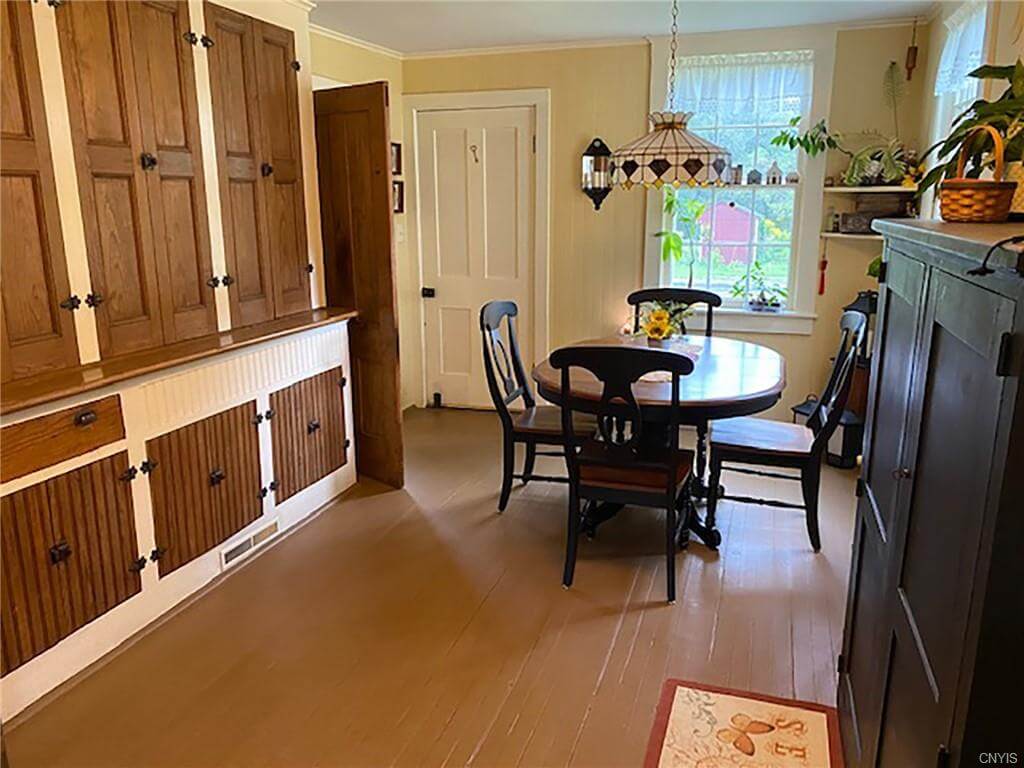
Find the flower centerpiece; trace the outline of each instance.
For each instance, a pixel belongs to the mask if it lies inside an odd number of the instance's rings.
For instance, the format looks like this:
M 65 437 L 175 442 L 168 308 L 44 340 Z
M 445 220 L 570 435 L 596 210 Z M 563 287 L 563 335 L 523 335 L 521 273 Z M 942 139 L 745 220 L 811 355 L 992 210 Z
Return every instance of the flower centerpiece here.
M 685 334 L 686 330 L 684 320 L 688 316 L 692 315 L 694 311 L 690 305 L 676 302 L 652 302 L 645 307 L 641 316 L 640 328 L 650 343 L 659 343 L 668 339 L 677 334 Z

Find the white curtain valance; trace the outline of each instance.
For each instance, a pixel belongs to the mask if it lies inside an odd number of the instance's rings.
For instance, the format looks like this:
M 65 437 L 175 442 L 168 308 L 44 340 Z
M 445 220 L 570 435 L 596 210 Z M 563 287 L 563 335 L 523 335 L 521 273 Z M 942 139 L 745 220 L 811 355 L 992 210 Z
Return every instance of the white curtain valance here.
M 977 85 L 967 76 L 970 72 L 980 66 L 982 61 L 986 22 L 986 3 L 972 0 L 959 7 L 946 21 L 947 38 L 942 51 L 936 77 L 934 95 L 939 96 L 950 93 L 961 93 Z
M 669 109 L 691 111 L 701 115 L 716 113 L 734 114 L 740 112 L 759 110 L 804 114 L 810 102 L 813 73 L 813 50 L 796 50 L 758 53 L 726 54 L 681 57 L 677 59 L 677 83 L 675 97 Z

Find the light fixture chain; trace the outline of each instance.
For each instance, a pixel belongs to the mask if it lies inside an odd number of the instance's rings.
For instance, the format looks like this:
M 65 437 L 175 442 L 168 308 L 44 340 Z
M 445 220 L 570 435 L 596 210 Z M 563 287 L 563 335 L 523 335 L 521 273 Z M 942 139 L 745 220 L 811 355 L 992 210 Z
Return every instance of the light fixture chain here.
M 678 30 L 678 0 L 672 0 L 672 15 L 669 70 L 668 90 L 667 99 L 667 107 L 670 111 L 675 109 L 674 104 L 674 99 L 676 75 L 677 44 Z

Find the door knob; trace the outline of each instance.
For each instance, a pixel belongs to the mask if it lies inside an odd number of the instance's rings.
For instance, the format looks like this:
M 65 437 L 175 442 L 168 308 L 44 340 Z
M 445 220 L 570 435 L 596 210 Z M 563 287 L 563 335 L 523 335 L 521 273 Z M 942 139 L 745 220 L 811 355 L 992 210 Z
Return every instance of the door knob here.
M 900 467 L 892 470 L 892 477 L 897 480 L 908 479 L 913 475 L 910 469 L 906 467 Z

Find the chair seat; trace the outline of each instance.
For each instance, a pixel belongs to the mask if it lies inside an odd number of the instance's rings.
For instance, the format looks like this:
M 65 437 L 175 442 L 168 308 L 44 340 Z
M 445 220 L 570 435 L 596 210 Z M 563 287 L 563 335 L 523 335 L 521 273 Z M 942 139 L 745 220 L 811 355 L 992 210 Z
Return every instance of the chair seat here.
M 538 435 L 562 436 L 562 416 L 560 408 L 551 406 L 536 406 L 511 415 L 514 432 Z M 576 413 L 573 417 L 574 431 L 581 435 L 589 434 L 596 429 L 596 420 L 589 415 Z
M 637 490 L 647 492 L 663 491 L 666 486 L 666 471 L 643 466 L 631 467 L 626 465 L 588 464 L 587 460 L 600 460 L 604 450 L 598 441 L 592 441 L 583 445 L 580 454 L 579 476 L 581 484 L 626 490 Z M 678 457 L 676 488 L 687 480 L 693 466 L 694 452 L 684 449 L 676 449 Z M 656 454 L 641 455 L 638 460 L 662 463 L 669 462 L 668 449 L 666 448 Z
M 794 456 L 810 455 L 814 438 L 814 434 L 807 426 L 752 417 L 739 417 L 712 422 L 710 441 L 713 450 L 716 446 L 743 452 L 760 453 L 770 453 Z

